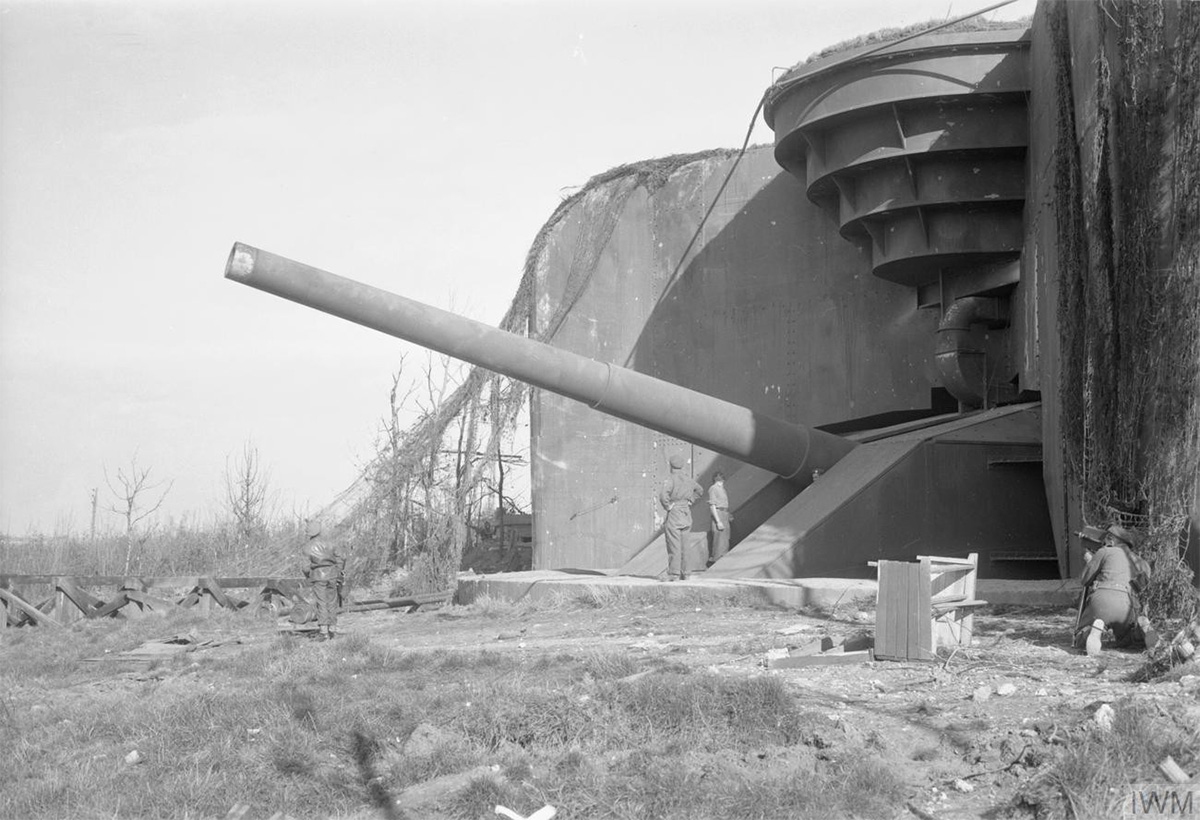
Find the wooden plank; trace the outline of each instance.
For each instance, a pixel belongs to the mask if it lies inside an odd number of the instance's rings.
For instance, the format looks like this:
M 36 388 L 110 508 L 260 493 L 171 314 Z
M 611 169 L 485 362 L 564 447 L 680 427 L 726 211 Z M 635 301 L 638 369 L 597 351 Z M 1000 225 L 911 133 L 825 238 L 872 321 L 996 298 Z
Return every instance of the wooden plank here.
M 890 656 L 895 659 L 902 659 L 904 650 L 899 620 L 901 609 L 901 597 L 903 581 L 901 563 L 892 561 L 889 570 L 890 580 L 888 610 L 889 628 Z
M 975 600 L 978 560 L 978 553 L 969 553 L 969 559 L 972 564 L 972 571 L 964 580 L 964 594 L 970 599 Z M 969 647 L 973 638 L 974 612 L 968 609 L 966 616 L 963 620 L 963 630 L 962 643 Z M 987 603 L 980 601 L 979 606 Z
M 897 597 L 896 585 L 898 581 L 897 574 L 897 562 L 891 561 L 880 561 L 880 570 L 887 583 L 881 583 L 881 592 L 883 600 L 883 640 L 885 649 L 881 652 L 877 649 L 877 653 L 889 658 L 898 658 L 897 635 L 895 620 Z
M 899 566 L 901 580 L 897 616 L 898 631 L 899 635 L 897 645 L 900 656 L 906 660 L 910 658 L 911 644 L 909 632 L 909 614 L 916 595 L 910 595 L 910 568 L 913 564 L 905 563 Z
M 401 598 L 386 600 L 369 600 L 352 603 L 343 607 L 341 611 L 352 612 L 405 608 L 407 612 L 414 612 L 423 606 L 439 603 L 444 603 L 451 599 L 453 595 L 447 596 L 440 595 L 422 600 L 415 598 Z
M 152 610 L 156 610 L 169 609 L 175 606 L 172 602 L 152 596 L 144 592 L 133 590 L 123 590 L 123 592 L 129 600 L 136 602 Z
M 930 608 L 931 592 L 931 576 L 930 561 L 926 558 L 920 560 L 920 567 L 917 610 L 919 616 L 918 631 L 918 642 L 921 649 L 921 659 L 933 659 L 936 655 L 933 637 L 932 616 Z
M 907 649 L 906 654 L 907 659 L 922 659 L 924 655 L 920 641 L 919 619 L 925 615 L 927 611 L 920 607 L 920 578 L 921 564 L 910 561 L 906 566 L 908 571 L 907 587 L 908 601 L 906 612 L 907 627 L 906 644 Z
M 949 602 L 939 603 L 932 604 L 930 608 L 933 613 L 940 614 L 955 611 L 961 609 L 968 609 L 986 606 L 988 602 L 984 600 L 957 600 Z
M 107 616 L 115 613 L 130 601 L 125 592 L 119 592 L 112 600 L 95 611 L 94 617 L 98 618 Z
M 76 614 L 77 609 L 72 601 L 60 589 L 56 587 L 52 594 L 54 602 L 52 613 L 60 625 L 66 626 L 83 616 Z
M 224 608 L 229 609 L 235 609 L 239 608 L 237 604 L 226 595 L 221 586 L 214 578 L 202 578 L 200 582 L 200 586 L 207 591 L 218 604 Z
M 932 562 L 935 567 L 941 564 L 954 566 L 967 567 L 974 566 L 970 555 L 965 558 L 959 558 L 939 556 L 917 556 L 917 560 L 928 558 Z
M 0 600 L 3 600 L 11 606 L 23 612 L 30 618 L 40 625 L 45 625 L 62 626 L 57 621 L 43 612 L 38 608 L 31 605 L 22 599 L 5 589 L 0 588 Z
M 877 565 L 877 593 L 875 630 L 876 652 L 880 657 L 888 657 L 890 646 L 887 633 L 887 603 L 889 576 L 889 570 L 886 561 L 879 561 Z
M 873 661 L 876 657 L 871 649 L 853 652 L 845 652 L 814 655 L 801 655 L 772 659 L 769 663 L 769 668 L 793 668 L 817 666 L 853 664 Z
M 57 587 L 83 615 L 93 619 L 95 610 L 104 605 L 102 601 L 76 586 L 72 580 L 61 576 L 56 582 Z

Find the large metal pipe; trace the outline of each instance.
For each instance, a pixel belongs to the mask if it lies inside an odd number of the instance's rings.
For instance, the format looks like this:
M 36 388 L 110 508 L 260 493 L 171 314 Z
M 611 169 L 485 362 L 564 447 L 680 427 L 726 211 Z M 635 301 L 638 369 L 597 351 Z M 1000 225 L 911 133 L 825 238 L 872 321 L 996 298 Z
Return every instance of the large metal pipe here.
M 578 401 L 607 414 L 653 429 L 776 473 L 802 485 L 810 483 L 813 470 L 825 471 L 857 445 L 845 438 L 782 420 L 641 373 L 565 351 L 236 242 L 226 265 L 226 278 L 420 345 Z

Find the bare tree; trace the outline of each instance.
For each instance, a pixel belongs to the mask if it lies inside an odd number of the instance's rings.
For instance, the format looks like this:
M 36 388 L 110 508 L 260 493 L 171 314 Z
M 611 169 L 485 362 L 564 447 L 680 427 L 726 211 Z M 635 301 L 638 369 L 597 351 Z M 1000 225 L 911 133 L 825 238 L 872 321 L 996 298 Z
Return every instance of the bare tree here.
M 139 524 L 159 509 L 174 482 L 150 481 L 151 468 L 142 468 L 137 465 L 137 453 L 131 458 L 128 470 L 118 467 L 115 481 L 104 471 L 106 483 L 115 500 L 107 509 L 122 517 L 125 523 L 125 548 L 124 573 L 129 574 L 131 566 L 133 546 Z M 143 544 L 150 534 L 148 529 L 138 541 L 139 545 Z M 156 501 L 151 501 L 156 492 L 165 482 L 166 486 L 158 496 Z
M 226 505 L 234 520 L 239 545 L 247 545 L 265 529 L 270 476 L 269 471 L 263 468 L 259 452 L 252 442 L 246 441 L 243 446 L 241 455 L 235 458 L 227 457 L 224 479 Z

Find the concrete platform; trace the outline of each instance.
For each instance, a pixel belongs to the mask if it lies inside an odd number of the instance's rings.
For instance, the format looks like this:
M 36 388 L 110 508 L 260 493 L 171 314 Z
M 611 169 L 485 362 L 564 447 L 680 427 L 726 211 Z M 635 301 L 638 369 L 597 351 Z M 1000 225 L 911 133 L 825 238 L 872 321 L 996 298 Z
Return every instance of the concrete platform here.
M 831 578 L 777 579 L 748 579 L 706 578 L 699 573 L 687 580 L 669 583 L 641 577 L 609 576 L 598 572 L 538 570 L 534 571 L 480 575 L 460 574 L 456 602 L 466 604 L 483 595 L 508 601 L 541 600 L 553 597 L 589 597 L 601 601 L 607 596 L 623 596 L 649 602 L 677 600 L 689 603 L 725 601 L 747 606 L 773 606 L 786 609 L 814 609 L 829 610 L 842 607 L 874 612 L 877 585 L 874 580 Z M 981 579 L 977 584 L 977 595 L 991 605 L 1013 605 L 1055 607 L 1075 607 L 1081 589 L 1076 581 L 1022 581 Z

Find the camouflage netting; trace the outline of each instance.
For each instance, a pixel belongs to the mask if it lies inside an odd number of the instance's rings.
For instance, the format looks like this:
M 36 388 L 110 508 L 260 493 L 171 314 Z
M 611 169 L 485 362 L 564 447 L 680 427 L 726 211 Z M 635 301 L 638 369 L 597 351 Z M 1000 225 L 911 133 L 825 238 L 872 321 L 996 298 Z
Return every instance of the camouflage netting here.
M 946 20 L 931 20 L 902 27 L 890 27 L 843 41 L 820 50 L 789 68 L 768 92 L 768 99 L 773 98 L 779 85 L 787 83 L 792 73 L 817 61 L 868 46 L 880 46 L 915 35 L 944 24 Z M 937 34 L 949 34 L 985 31 L 1004 31 L 1025 29 L 1030 26 L 1032 18 L 1028 17 L 1006 21 L 992 21 L 976 15 L 938 29 Z
M 1051 6 L 1051 26 L 1060 114 L 1055 169 L 1061 279 L 1059 322 L 1062 339 L 1061 399 L 1068 478 L 1081 488 L 1084 520 L 1092 524 L 1115 520 L 1138 529 L 1145 538 L 1139 548 L 1155 569 L 1145 602 L 1152 616 L 1190 617 L 1196 608 L 1191 572 L 1181 558 L 1200 465 L 1200 225 L 1196 193 L 1200 172 L 1200 4 L 1181 3 L 1179 27 L 1164 25 L 1164 4 L 1155 0 L 1104 4 L 1097 15 L 1100 43 L 1110 39 L 1117 47 L 1097 60 L 1097 120 L 1081 150 L 1071 83 L 1071 58 L 1065 4 Z
M 843 41 L 818 51 L 793 68 L 798 68 L 821 59 L 864 46 L 879 45 L 923 32 L 940 25 L 946 21 L 936 19 L 901 27 L 890 27 Z M 1033 19 L 1029 16 L 1013 20 L 989 20 L 978 15 L 952 24 L 940 29 L 937 34 L 949 34 L 985 31 L 1002 31 L 1027 29 Z
M 385 428 L 376 455 L 364 468 L 357 482 L 318 514 L 336 523 L 337 538 L 350 553 L 348 571 L 354 581 L 370 578 L 401 565 L 410 569 L 407 592 L 423 592 L 452 588 L 464 550 L 471 546 L 485 498 L 492 494 L 502 441 L 513 432 L 528 397 L 528 386 L 479 368 L 469 368 L 458 385 L 432 402 L 420 419 L 408 429 L 399 429 L 395 413 Z M 629 196 L 640 187 L 654 193 L 684 166 L 701 160 L 733 156 L 737 150 L 718 149 L 704 152 L 669 156 L 620 166 L 595 176 L 561 203 L 539 231 L 527 255 L 523 275 L 499 328 L 540 341 L 550 341 L 588 284 Z M 593 217 L 584 221 L 567 274 L 564 292 L 552 315 L 538 328 L 534 302 L 537 283 L 546 265 L 545 250 L 556 228 L 574 209 L 585 204 Z M 277 545 L 265 558 L 272 572 L 296 571 L 295 543 Z M 393 388 L 393 409 L 400 399 Z

